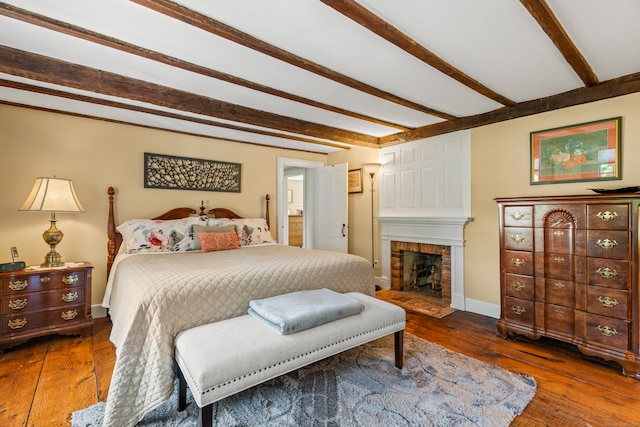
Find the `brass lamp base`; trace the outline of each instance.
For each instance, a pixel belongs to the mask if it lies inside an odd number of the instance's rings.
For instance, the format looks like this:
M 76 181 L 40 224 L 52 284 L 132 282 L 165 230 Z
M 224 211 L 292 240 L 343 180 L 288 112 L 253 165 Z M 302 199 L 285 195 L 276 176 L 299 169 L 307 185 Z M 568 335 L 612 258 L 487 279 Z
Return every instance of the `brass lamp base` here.
M 50 247 L 50 252 L 45 255 L 44 262 L 40 266 L 46 268 L 59 267 L 66 265 L 61 260 L 60 254 L 56 252 L 56 246 L 59 244 L 63 237 L 63 233 L 56 228 L 55 212 L 52 212 L 50 222 L 50 228 L 43 233 L 43 239 Z

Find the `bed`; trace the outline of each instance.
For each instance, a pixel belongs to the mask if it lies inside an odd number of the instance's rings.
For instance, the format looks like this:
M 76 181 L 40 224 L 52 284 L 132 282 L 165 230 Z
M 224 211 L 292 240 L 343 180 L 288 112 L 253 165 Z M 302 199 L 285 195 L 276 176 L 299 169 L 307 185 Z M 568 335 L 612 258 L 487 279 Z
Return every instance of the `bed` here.
M 244 218 L 225 208 L 206 209 L 176 208 L 151 220 L 130 220 L 116 227 L 113 212 L 114 188 L 109 188 L 108 257 L 108 282 L 103 305 L 107 307 L 113 324 L 110 338 L 116 347 L 116 361 L 109 391 L 103 426 L 133 426 L 147 413 L 168 399 L 173 389 L 174 379 L 173 361 L 174 339 L 178 332 L 192 327 L 246 314 L 250 300 L 301 290 L 326 288 L 339 292 L 359 292 L 374 296 L 375 280 L 370 263 L 361 257 L 342 253 L 285 246 L 273 242 L 265 218 Z M 234 232 L 237 236 L 238 248 L 212 247 L 207 239 L 224 240 L 218 233 L 233 240 Z M 194 249 L 196 238 L 200 241 L 200 249 Z M 200 233 L 185 231 L 189 226 Z M 140 235 L 148 239 L 140 245 Z M 266 199 L 268 219 L 268 195 Z

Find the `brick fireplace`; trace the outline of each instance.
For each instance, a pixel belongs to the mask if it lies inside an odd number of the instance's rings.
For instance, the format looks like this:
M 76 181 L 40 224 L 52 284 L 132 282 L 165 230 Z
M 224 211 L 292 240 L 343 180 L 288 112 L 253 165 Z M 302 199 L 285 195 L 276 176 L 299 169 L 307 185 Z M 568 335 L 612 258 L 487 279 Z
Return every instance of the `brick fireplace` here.
M 383 288 L 397 290 L 401 290 L 411 268 L 404 267 L 403 252 L 407 251 L 441 255 L 441 270 L 442 300 L 450 303 L 451 307 L 460 310 L 465 310 L 464 280 L 464 241 L 463 234 L 464 226 L 471 218 L 413 217 L 376 217 L 381 225 L 381 263 L 382 275 L 380 282 Z
M 443 302 L 451 304 L 451 250 L 450 246 L 438 245 L 423 243 L 391 241 L 391 253 L 391 276 L 390 289 L 399 291 L 408 290 L 412 287 L 413 274 L 411 265 L 407 265 L 407 257 L 405 252 L 435 255 L 440 258 L 437 269 L 438 278 L 437 283 L 439 289 L 426 283 L 422 284 L 419 289 L 429 286 L 430 292 L 441 298 Z

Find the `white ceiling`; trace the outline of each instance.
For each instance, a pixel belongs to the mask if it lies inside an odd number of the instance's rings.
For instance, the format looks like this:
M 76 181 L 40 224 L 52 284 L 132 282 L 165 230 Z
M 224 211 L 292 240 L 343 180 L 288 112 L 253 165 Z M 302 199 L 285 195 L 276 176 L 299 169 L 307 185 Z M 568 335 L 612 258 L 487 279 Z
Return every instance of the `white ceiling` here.
M 640 1 L 634 0 L 483 0 L 325 0 L 182 0 L 175 2 L 164 0 L 73 0 L 57 1 L 15 0 L 0 3 L 0 102 L 39 108 L 217 138 L 325 153 L 355 145 L 382 146 L 640 90 L 640 24 Z M 234 41 L 207 30 L 221 23 L 242 33 Z M 374 32 L 347 16 L 354 5 L 357 16 L 370 21 Z M 252 82 L 260 86 L 247 87 L 217 78 L 213 71 L 228 74 L 227 80 Z M 419 52 L 412 54 L 391 41 L 395 34 Z M 320 71 L 309 71 L 309 64 L 319 66 Z M 66 62 L 82 66 L 69 69 Z M 257 39 L 259 50 L 250 44 Z

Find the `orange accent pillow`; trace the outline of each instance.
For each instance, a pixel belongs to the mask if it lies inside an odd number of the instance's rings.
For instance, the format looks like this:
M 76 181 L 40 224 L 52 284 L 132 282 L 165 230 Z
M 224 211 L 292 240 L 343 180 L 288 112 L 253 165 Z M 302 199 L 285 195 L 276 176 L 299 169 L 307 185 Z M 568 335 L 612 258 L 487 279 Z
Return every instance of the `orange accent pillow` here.
M 222 233 L 214 232 L 198 232 L 198 237 L 202 248 L 202 252 L 207 252 L 240 248 L 239 247 L 238 236 L 236 232 L 226 232 Z

